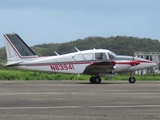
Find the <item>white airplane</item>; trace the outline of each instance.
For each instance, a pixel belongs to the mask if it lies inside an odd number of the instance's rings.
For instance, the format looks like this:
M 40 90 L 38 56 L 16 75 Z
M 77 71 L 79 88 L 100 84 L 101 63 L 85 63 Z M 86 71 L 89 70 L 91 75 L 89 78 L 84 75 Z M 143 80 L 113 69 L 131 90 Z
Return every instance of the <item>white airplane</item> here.
M 101 81 L 101 77 L 113 76 L 118 73 L 127 73 L 127 72 L 131 73 L 135 71 L 152 67 L 156 65 L 157 64 L 153 62 L 148 60 L 136 57 L 130 56 L 123 56 L 117 55 L 109 50 L 101 49 L 95 49 L 91 50 L 79 51 L 76 47 L 77 52 L 61 55 L 55 52 L 58 55 L 56 56 L 40 57 L 35 54 L 28 46 L 19 36 L 18 34 L 14 33 L 10 33 L 8 34 L 4 34 L 5 45 L 7 57 L 7 63 L 4 65 L 13 68 L 27 70 L 40 71 L 44 71 L 56 73 L 66 73 L 83 74 L 87 74 L 91 75 L 90 79 L 90 83 L 100 83 Z M 131 83 L 135 83 L 136 79 L 130 73 L 129 82 Z

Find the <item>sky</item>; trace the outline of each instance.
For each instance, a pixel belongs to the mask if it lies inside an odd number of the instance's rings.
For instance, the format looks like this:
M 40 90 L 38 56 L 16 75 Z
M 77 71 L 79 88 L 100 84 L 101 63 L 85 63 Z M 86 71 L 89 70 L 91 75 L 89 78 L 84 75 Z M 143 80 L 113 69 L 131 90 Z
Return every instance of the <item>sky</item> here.
M 130 36 L 142 38 L 149 38 L 153 39 L 160 40 L 160 0 L 0 0 L 0 33 L 1 37 L 0 42 L 0 47 L 4 47 L 4 41 L 3 34 L 15 32 L 30 46 L 41 44 L 56 43 L 62 43 L 72 41 L 79 39 L 83 39 L 87 37 L 94 36 L 106 37 L 115 36 Z

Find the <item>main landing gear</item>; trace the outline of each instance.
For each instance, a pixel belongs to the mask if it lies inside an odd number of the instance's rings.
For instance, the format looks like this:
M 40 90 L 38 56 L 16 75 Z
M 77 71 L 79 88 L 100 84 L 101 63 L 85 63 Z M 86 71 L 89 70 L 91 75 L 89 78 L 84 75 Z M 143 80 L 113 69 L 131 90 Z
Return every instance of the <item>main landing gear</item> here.
M 94 83 L 97 84 L 101 83 L 101 78 L 98 76 L 92 76 L 90 79 L 90 83 Z

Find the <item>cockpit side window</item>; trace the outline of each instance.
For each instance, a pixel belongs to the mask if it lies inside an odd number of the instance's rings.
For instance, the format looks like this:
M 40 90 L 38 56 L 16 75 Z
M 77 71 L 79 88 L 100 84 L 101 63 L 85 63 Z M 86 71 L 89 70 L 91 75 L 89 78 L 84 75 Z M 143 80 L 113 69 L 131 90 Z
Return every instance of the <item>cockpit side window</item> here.
M 109 50 L 108 55 L 110 59 L 114 59 L 116 56 L 116 54 L 110 51 Z
M 95 59 L 98 60 L 107 60 L 106 53 L 95 53 Z

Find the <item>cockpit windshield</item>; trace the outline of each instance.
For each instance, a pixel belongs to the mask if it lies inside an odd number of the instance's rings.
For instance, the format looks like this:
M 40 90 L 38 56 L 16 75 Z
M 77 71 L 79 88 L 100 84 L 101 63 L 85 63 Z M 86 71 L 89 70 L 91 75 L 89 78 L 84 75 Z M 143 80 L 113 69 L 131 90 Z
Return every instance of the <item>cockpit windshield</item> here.
M 108 55 L 110 59 L 114 59 L 116 56 L 116 54 L 114 52 L 110 51 L 108 51 Z

